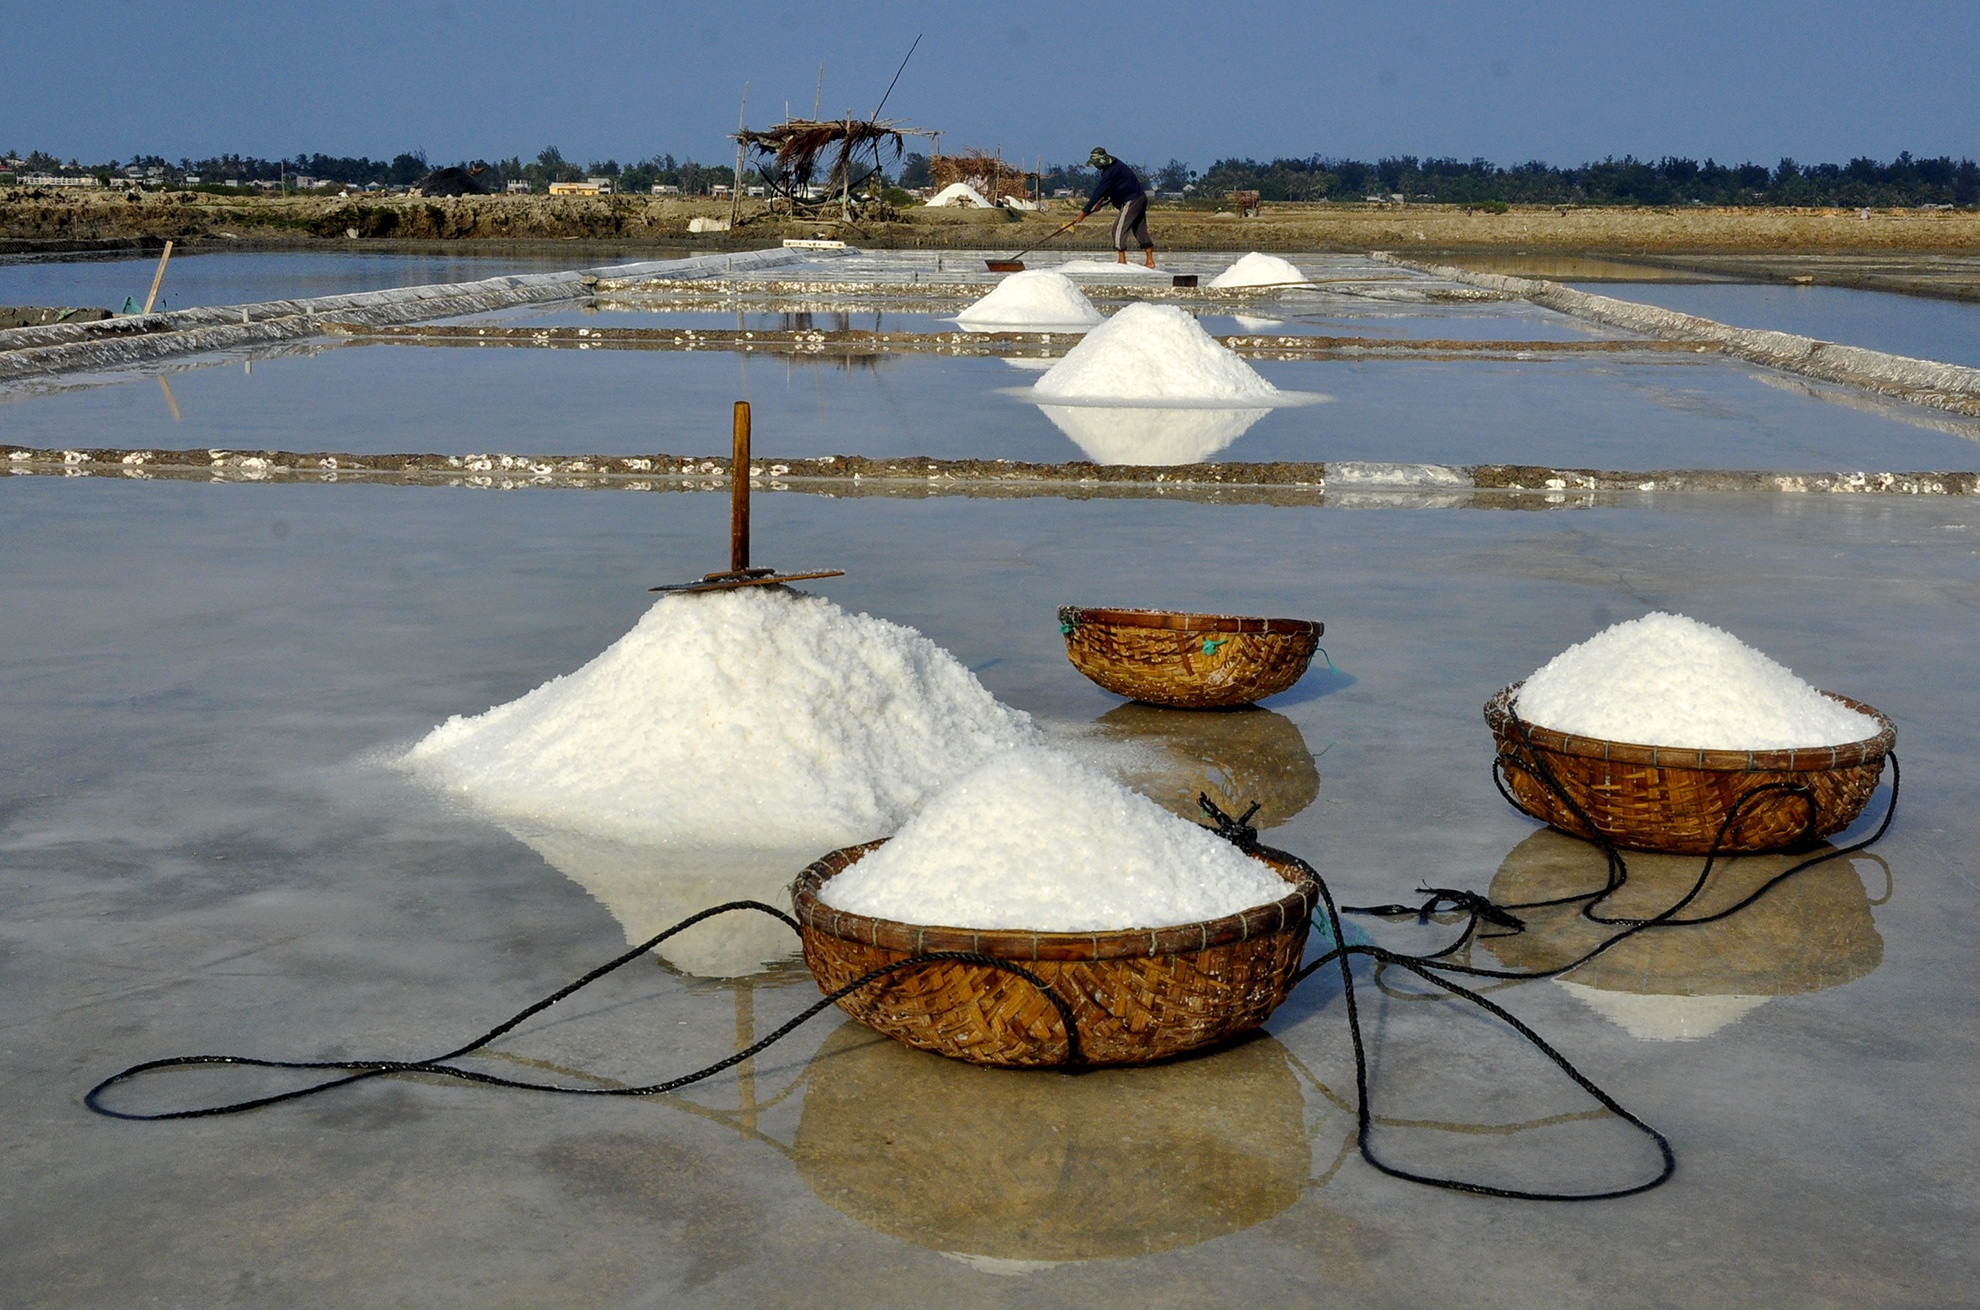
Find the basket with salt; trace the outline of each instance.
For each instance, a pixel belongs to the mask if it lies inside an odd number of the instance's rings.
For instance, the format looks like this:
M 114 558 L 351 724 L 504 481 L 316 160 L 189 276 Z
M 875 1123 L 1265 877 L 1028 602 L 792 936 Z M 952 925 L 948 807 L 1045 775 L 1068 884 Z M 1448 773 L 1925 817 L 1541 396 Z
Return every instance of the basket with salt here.
M 1497 767 L 1510 800 L 1530 816 L 1577 837 L 1606 839 L 1619 847 L 1679 854 L 1750 853 L 1801 846 L 1846 828 L 1857 819 L 1877 786 L 1897 734 L 1892 721 L 1871 706 L 1814 688 L 1732 635 L 1682 616 L 1655 613 L 1611 628 L 1557 657 L 1527 680 L 1504 688 L 1487 702 L 1484 715 L 1498 745 Z
M 1252 703 L 1290 688 L 1304 675 L 1324 630 L 1320 622 L 1297 619 L 1242 617 L 1148 610 L 1066 607 L 1057 612 L 1069 659 L 1080 672 L 1105 689 L 1135 700 L 1181 708 L 1219 708 Z
M 837 1004 L 858 1021 L 913 1046 L 980 1064 L 1013 1067 L 1140 1064 L 1218 1043 L 1262 1024 L 1292 988 L 1318 895 L 1318 881 L 1293 858 L 1261 848 L 1249 855 L 1055 751 L 1029 747 L 997 757 L 940 794 L 894 838 L 835 851 L 806 868 L 792 888 L 806 962 L 826 993 L 885 967 L 929 955 L 841 998 Z

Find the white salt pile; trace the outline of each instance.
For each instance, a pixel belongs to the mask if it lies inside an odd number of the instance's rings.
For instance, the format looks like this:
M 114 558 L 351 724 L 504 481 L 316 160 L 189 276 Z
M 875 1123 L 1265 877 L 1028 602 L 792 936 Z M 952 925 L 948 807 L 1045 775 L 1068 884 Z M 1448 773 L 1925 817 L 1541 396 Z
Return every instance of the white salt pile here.
M 1068 277 L 1050 270 L 1032 270 L 1009 275 L 985 296 L 968 306 L 957 317 L 958 324 L 968 330 L 989 331 L 1001 328 L 1083 330 L 1101 323 L 1103 316 Z
M 1271 870 L 1198 825 L 1188 823 L 1063 752 L 1035 746 L 998 755 L 936 795 L 892 840 L 826 883 L 819 894 L 824 903 L 848 912 L 912 923 L 960 927 L 1084 931 L 1165 926 L 1221 917 L 1282 898 L 1291 888 Z
M 936 790 L 990 755 L 1036 739 L 1029 716 L 998 703 L 959 661 L 913 629 L 846 611 L 822 598 L 754 587 L 734 592 L 666 597 L 654 604 L 634 629 L 587 665 L 474 718 L 450 718 L 407 753 L 404 765 L 493 815 L 630 841 L 704 840 L 821 850 L 890 833 Z
M 1276 256 L 1253 252 L 1242 257 L 1209 282 L 1210 288 L 1243 288 L 1307 283 L 1309 279 L 1292 263 Z
M 1828 746 L 1860 741 L 1881 731 L 1878 721 L 1829 699 L 1786 668 L 1727 632 L 1680 615 L 1656 612 L 1619 624 L 1560 654 L 1527 679 L 1514 704 L 1519 714 L 1531 723 L 1573 735 L 1645 745 L 1746 751 Z
M 1229 349 L 1214 339 L 1190 314 L 1175 306 L 1138 303 L 1127 306 L 1091 332 L 1032 387 L 1034 401 L 1097 403 L 1209 402 L 1270 403 L 1282 393 Z

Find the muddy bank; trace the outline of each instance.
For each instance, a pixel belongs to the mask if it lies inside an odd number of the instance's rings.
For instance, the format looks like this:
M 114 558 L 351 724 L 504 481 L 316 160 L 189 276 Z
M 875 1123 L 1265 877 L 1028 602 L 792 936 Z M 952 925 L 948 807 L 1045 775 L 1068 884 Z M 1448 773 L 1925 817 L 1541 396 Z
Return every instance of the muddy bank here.
M 1954 496 L 1980 495 L 1980 473 L 1951 471 L 1790 473 L 1704 470 L 1614 471 L 1495 464 L 1470 466 L 1360 462 L 1207 463 L 1170 466 L 1098 465 L 1088 461 L 1053 463 L 919 457 L 886 458 L 841 455 L 805 459 L 759 456 L 748 469 L 753 488 L 830 495 L 1101 496 L 1172 497 L 1264 503 L 1454 507 L 1501 503 L 1523 509 L 1592 504 L 1594 498 L 1629 493 Z M 0 467 L 15 475 L 102 476 L 238 482 L 385 483 L 511 490 L 533 487 L 646 491 L 726 491 L 733 463 L 720 455 L 363 454 L 322 452 L 99 448 L 45 449 L 0 445 Z
M 516 243 L 521 242 L 691 243 L 702 250 L 758 246 L 788 237 L 830 236 L 871 248 L 1017 249 L 1045 236 L 1067 216 L 1059 208 L 1024 216 L 998 211 L 909 209 L 899 222 L 858 224 L 771 218 L 760 201 L 744 205 L 743 223 L 734 232 L 690 234 L 690 219 L 728 219 L 728 202 L 701 198 L 500 196 L 447 198 L 383 197 L 227 197 L 189 192 L 71 195 L 30 188 L 0 188 L 0 254 L 145 248 L 165 240 L 296 247 L 358 242 Z M 1980 212 L 1813 210 L 1674 208 L 1516 208 L 1502 215 L 1448 206 L 1289 204 L 1268 204 L 1256 218 L 1161 206 L 1150 212 L 1157 244 L 1169 249 L 1319 251 L 1414 248 L 1421 252 L 1494 251 L 1636 255 L 1912 251 L 1980 254 Z M 1058 239 L 1062 249 L 1103 249 L 1110 243 L 1097 226 Z

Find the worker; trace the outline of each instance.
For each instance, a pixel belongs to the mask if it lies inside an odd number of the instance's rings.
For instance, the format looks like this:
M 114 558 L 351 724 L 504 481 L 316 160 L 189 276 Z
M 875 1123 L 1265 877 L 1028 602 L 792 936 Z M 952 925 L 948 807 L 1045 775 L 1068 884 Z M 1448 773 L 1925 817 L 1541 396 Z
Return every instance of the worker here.
M 1137 241 L 1145 256 L 1146 267 L 1155 268 L 1155 249 L 1146 220 L 1147 195 L 1131 167 L 1114 157 L 1103 147 L 1095 147 L 1089 155 L 1089 164 L 1100 171 L 1094 190 L 1081 213 L 1082 219 L 1099 209 L 1103 204 L 1112 203 L 1119 211 L 1114 226 L 1114 242 L 1117 252 L 1117 262 L 1126 264 L 1129 239 Z

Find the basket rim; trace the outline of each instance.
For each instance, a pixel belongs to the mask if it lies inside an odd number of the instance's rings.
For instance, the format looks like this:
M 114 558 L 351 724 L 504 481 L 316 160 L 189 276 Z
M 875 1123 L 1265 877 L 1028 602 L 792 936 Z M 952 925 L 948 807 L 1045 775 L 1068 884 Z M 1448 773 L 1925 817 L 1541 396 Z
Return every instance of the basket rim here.
M 1192 632 L 1202 631 L 1324 636 L 1324 626 L 1320 621 L 1302 619 L 1227 615 L 1131 608 L 1087 607 L 1068 605 L 1059 608 L 1058 616 L 1062 625 L 1085 625 L 1159 629 Z
M 1882 760 L 1896 744 L 1895 723 L 1875 707 L 1836 693 L 1821 691 L 1821 695 L 1875 719 L 1882 726 L 1876 734 L 1847 744 L 1754 751 L 1721 750 L 1636 744 L 1567 734 L 1522 720 L 1534 746 L 1556 754 L 1621 763 L 1716 772 L 1808 772 L 1857 767 Z M 1524 678 L 1496 692 L 1483 706 L 1486 722 L 1505 748 L 1515 736 L 1510 705 L 1524 683 Z
M 1273 935 L 1291 928 L 1304 929 L 1318 900 L 1319 882 L 1288 854 L 1260 845 L 1248 853 L 1273 869 L 1293 887 L 1285 897 L 1220 918 L 1170 926 L 1073 932 L 970 928 L 915 924 L 861 915 L 828 907 L 817 897 L 820 886 L 889 839 L 882 839 L 829 852 L 802 870 L 791 887 L 795 915 L 804 928 L 842 941 L 913 954 L 940 951 L 966 952 L 1016 961 L 1078 961 L 1169 956 Z

